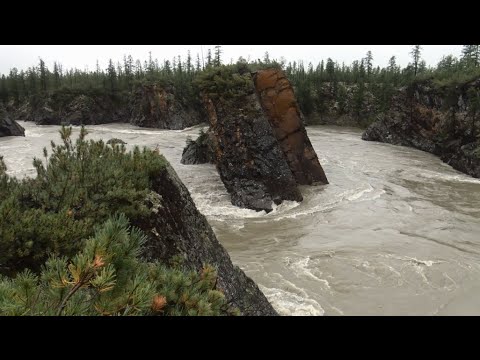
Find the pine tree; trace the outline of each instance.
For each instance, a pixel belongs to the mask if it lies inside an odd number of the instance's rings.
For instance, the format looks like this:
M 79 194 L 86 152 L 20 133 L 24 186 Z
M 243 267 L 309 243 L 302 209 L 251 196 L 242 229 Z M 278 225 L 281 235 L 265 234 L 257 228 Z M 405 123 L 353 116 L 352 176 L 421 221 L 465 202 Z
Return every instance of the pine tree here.
M 35 69 L 36 68 L 31 67 L 33 68 L 29 68 L 27 72 L 28 82 L 29 83 L 28 88 L 30 94 L 36 94 L 37 92 L 37 75 Z
M 197 73 L 201 71 L 202 67 L 201 66 L 200 57 L 198 53 L 197 52 L 196 63 L 196 71 Z
M 266 51 L 264 55 L 263 62 L 264 64 L 268 64 L 270 63 L 270 59 L 268 51 Z
M 47 90 L 47 69 L 44 62 L 40 57 L 39 59 L 39 63 L 40 83 L 40 88 L 42 92 L 46 92 Z
M 126 215 L 121 214 L 111 218 L 95 231 L 95 235 L 86 241 L 82 250 L 72 258 L 51 256 L 42 267 L 42 274 L 38 276 L 28 270 L 18 274 L 15 279 L 0 278 L 0 315 L 56 315 L 100 315 L 127 316 L 150 315 L 210 316 L 215 315 L 239 315 L 239 310 L 228 306 L 223 293 L 215 289 L 217 276 L 216 271 L 213 267 L 206 265 L 199 273 L 178 268 L 171 268 L 159 263 L 147 263 L 140 260 L 141 249 L 148 238 L 138 229 L 130 226 Z
M 60 86 L 60 76 L 58 68 L 57 62 L 54 62 L 54 73 L 53 71 L 54 79 L 54 89 L 58 89 Z
M 143 73 L 141 61 L 138 58 L 135 63 L 135 70 L 136 78 L 139 79 L 143 76 Z
M 333 81 L 335 74 L 335 65 L 332 59 L 330 58 L 327 59 L 326 68 L 326 72 L 328 79 L 329 82 Z
M 416 76 L 417 75 L 420 62 L 421 58 L 421 49 L 422 51 L 421 45 L 413 45 L 412 49 L 410 53 L 412 57 L 412 64 L 414 71 L 414 76 Z
M 164 71 L 167 75 L 171 75 L 172 73 L 171 67 L 170 66 L 170 62 L 169 60 L 165 60 L 164 63 Z
M 388 71 L 391 73 L 395 73 L 397 69 L 396 61 L 396 57 L 394 56 L 392 56 L 389 60 Z
M 212 60 L 211 49 L 208 49 L 207 54 L 207 67 L 213 66 L 212 65 Z
M 178 62 L 177 69 L 179 78 L 181 78 L 183 74 L 183 68 L 180 54 L 178 57 Z
M 153 62 L 151 51 L 149 51 L 149 57 L 147 69 L 148 74 L 151 75 L 153 74 L 155 66 L 154 65 L 154 60 Z
M 464 45 L 462 51 L 462 60 L 464 60 L 467 65 L 472 65 L 470 66 L 478 67 L 480 63 L 480 45 Z
M 6 103 L 8 99 L 7 81 L 5 75 L 2 75 L 0 81 L 0 101 L 3 101 L 1 102 Z
M 107 67 L 107 72 L 109 87 L 110 92 L 112 95 L 116 92 L 117 88 L 117 76 L 113 62 L 111 58 L 109 61 L 108 69 Z
M 371 51 L 368 51 L 366 55 L 365 62 L 367 74 L 368 78 L 370 78 L 371 72 L 372 74 L 373 62 L 373 56 Z
M 189 49 L 187 53 L 186 70 L 187 74 L 189 75 L 193 72 L 193 68 L 192 64 L 191 53 Z
M 324 81 L 324 61 L 322 60 L 320 64 L 319 73 L 319 79 L 320 81 Z
M 220 66 L 221 64 L 221 58 L 222 50 L 220 45 L 216 45 L 215 48 L 214 61 L 213 65 L 216 66 Z

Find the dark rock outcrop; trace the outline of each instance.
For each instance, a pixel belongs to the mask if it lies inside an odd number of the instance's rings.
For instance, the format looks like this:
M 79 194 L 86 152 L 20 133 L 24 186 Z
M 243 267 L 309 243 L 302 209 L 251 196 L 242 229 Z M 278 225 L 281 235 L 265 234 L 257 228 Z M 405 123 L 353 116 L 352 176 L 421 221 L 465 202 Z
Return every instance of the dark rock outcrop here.
M 369 126 L 362 135 L 362 140 L 376 141 L 390 143 L 395 145 L 410 146 L 425 151 L 435 153 L 435 128 L 439 123 L 441 114 L 437 111 L 433 109 L 429 109 L 416 103 L 409 95 L 404 88 L 396 94 L 392 100 L 392 105 L 389 111 L 379 116 L 378 121 Z
M 224 81 L 234 84 L 222 90 L 223 82 L 216 83 L 215 76 L 205 87 L 214 93 L 210 97 L 206 91 L 203 98 L 210 125 L 208 138 L 209 148 L 213 150 L 216 167 L 234 205 L 259 211 L 271 212 L 274 203 L 278 205 L 284 200 L 299 201 L 304 200 L 297 185 L 314 184 L 328 184 L 328 181 L 309 140 L 304 125 L 303 118 L 296 100 L 292 86 L 282 71 L 278 69 L 265 69 L 252 74 L 246 72 L 230 74 L 231 78 L 224 74 Z M 200 151 L 198 142 L 187 144 L 181 163 L 206 163 L 204 152 Z
M 21 105 L 15 112 L 15 117 L 21 120 L 34 122 L 38 125 L 92 125 L 116 122 L 124 122 L 128 119 L 126 106 L 123 105 L 121 100 L 114 101 L 111 97 L 100 94 L 79 94 L 75 92 L 68 92 L 62 93 L 60 92 L 48 97 L 42 97 L 32 98 Z
M 95 90 L 82 91 L 69 89 L 57 90 L 50 94 L 42 94 L 31 97 L 19 105 L 10 105 L 15 119 L 34 122 L 39 125 L 92 125 L 119 122 L 129 122 L 136 126 L 166 129 L 182 129 L 199 124 L 206 121 L 205 113 L 199 101 L 192 103 L 183 97 L 176 94 L 175 89 L 171 86 L 162 86 L 159 84 L 139 85 L 131 93 L 123 93 L 107 94 L 103 91 Z
M 213 144 L 209 132 L 202 132 L 196 140 L 187 139 L 187 144 L 183 151 L 181 161 L 182 164 L 189 165 L 197 164 L 214 163 L 214 159 Z
M 168 261 L 174 257 L 181 257 L 185 266 L 199 270 L 203 264 L 207 263 L 216 267 L 218 271 L 218 279 L 217 288 L 223 292 L 230 303 L 239 308 L 243 315 L 278 315 L 256 284 L 239 268 L 233 265 L 227 252 L 218 241 L 206 219 L 197 209 L 188 191 L 171 166 L 167 165 L 158 177 L 153 185 L 154 192 L 149 195 L 148 203 L 152 214 L 141 223 L 135 224 L 144 230 L 149 236 L 144 256 L 150 260 Z
M 11 119 L 7 112 L 4 108 L 2 104 L 0 104 L 0 137 L 9 136 L 25 136 L 25 132 L 24 128 L 15 121 Z
M 172 87 L 165 87 L 154 84 L 155 85 L 145 85 L 140 87 L 135 91 L 133 101 L 131 107 L 131 117 L 130 122 L 134 125 L 144 127 L 168 129 L 182 129 L 196 125 L 206 121 L 205 116 L 202 110 L 196 108 L 176 95 Z
M 392 100 L 392 104 L 389 110 L 379 116 L 377 121 L 368 127 L 362 136 L 362 140 L 383 142 L 398 145 L 407 146 L 435 154 L 445 162 L 458 170 L 475 177 L 480 177 L 480 141 L 478 137 L 478 127 L 469 109 L 468 90 L 473 88 L 480 92 L 480 79 L 454 88 L 438 89 L 423 83 L 415 83 L 408 87 L 399 89 Z
M 206 96 L 205 101 L 213 135 L 213 144 L 215 151 L 215 162 L 221 178 L 227 190 L 231 196 L 231 200 L 234 205 L 259 211 L 264 210 L 268 212 L 272 210 L 272 203 L 279 204 L 284 200 L 302 201 L 303 197 L 297 187 L 296 182 L 268 120 L 260 104 L 252 86 L 250 94 L 236 97 L 229 101 L 224 101 L 220 98 L 214 102 Z
M 59 115 L 64 123 L 72 125 L 90 125 L 103 124 L 117 122 L 124 122 L 128 121 L 128 109 L 123 104 L 121 99 L 113 100 L 115 99 L 107 96 L 95 96 L 79 95 L 72 100 Z
M 118 145 L 123 145 L 127 144 L 126 142 L 120 139 L 116 138 L 113 138 L 109 139 L 106 143 L 109 145 L 113 145 L 111 146 Z
M 285 156 L 291 170 L 298 184 L 307 185 L 318 182 L 322 184 L 329 184 L 323 169 L 320 164 L 316 153 L 307 135 L 304 125 L 304 121 L 295 97 L 293 89 L 290 83 L 283 72 L 278 69 L 267 69 L 256 72 L 253 78 L 256 90 L 259 95 L 262 106 L 266 114 L 271 126 Z

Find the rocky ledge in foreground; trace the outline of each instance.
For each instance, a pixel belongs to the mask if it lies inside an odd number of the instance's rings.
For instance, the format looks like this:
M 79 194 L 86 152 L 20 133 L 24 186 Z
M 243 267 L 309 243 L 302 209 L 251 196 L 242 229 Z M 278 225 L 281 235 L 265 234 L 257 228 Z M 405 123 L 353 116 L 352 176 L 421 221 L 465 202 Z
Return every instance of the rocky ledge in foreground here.
M 474 177 L 480 177 L 480 132 L 478 124 L 480 112 L 480 79 L 455 86 L 437 88 L 427 82 L 421 83 L 415 83 L 399 90 L 392 100 L 392 104 L 389 110 L 380 116 L 378 120 L 367 128 L 362 136 L 362 140 L 383 142 L 398 145 L 407 146 L 435 154 L 452 167 Z
M 0 137 L 9 136 L 25 136 L 25 132 L 24 128 L 15 121 L 10 118 L 7 112 L 4 108 L 2 104 L 0 104 Z
M 165 158 L 156 151 L 144 148 L 135 147 L 130 153 L 126 151 L 125 146 L 113 143 L 108 145 L 102 140 L 97 141 L 85 140 L 86 132 L 83 128 L 76 142 L 71 139 L 71 128 L 65 128 L 61 130 L 63 145 L 52 144 L 52 155 L 47 159 L 48 172 L 41 161 L 33 161 L 38 176 L 25 178 L 20 181 L 7 175 L 5 165 L 0 156 L 0 259 L 0 277 L 3 281 L 5 276 L 14 277 L 26 269 L 38 274 L 50 254 L 68 259 L 81 259 L 83 265 L 74 266 L 68 261 L 71 277 L 60 270 L 60 266 L 44 280 L 60 292 L 53 298 L 60 303 L 69 298 L 62 285 L 82 284 L 91 287 L 88 297 L 72 300 L 86 302 L 94 297 L 100 283 L 89 282 L 94 274 L 104 276 L 101 284 L 109 284 L 105 292 L 115 283 L 115 278 L 106 278 L 109 268 L 101 268 L 110 257 L 105 252 L 109 249 L 119 249 L 112 246 L 112 241 L 125 241 L 124 237 L 111 233 L 103 248 L 91 249 L 97 255 L 77 256 L 78 251 L 105 220 L 123 213 L 132 225 L 141 229 L 146 236 L 145 243 L 138 238 L 135 242 L 141 249 L 139 256 L 144 263 L 158 264 L 183 273 L 191 270 L 201 276 L 206 265 L 216 268 L 216 280 L 203 290 L 217 290 L 223 293 L 228 307 L 236 308 L 244 315 L 278 315 L 256 284 L 238 267 L 233 264 L 225 248 L 220 244 L 205 217 L 197 209 L 188 190 Z M 165 283 L 169 288 L 168 294 L 160 294 L 184 308 L 198 305 L 208 313 L 209 302 L 202 301 L 199 297 L 182 293 L 180 289 L 183 285 L 197 288 L 198 283 L 184 283 L 176 276 L 171 281 L 164 278 Z M 111 304 L 113 310 L 102 314 L 128 313 L 128 306 L 143 308 L 149 306 L 149 301 L 130 298 L 126 309 L 118 304 Z M 1 288 L 0 308 L 6 309 L 3 299 L 19 294 Z M 118 273 L 118 286 L 125 286 L 125 274 Z M 225 308 L 219 314 L 229 315 L 233 309 Z M 212 301 L 218 298 L 218 294 L 210 294 Z M 53 191 L 60 186 L 64 192 Z M 136 296 L 135 287 L 130 295 Z
M 300 201 L 304 200 L 297 185 L 329 184 L 307 135 L 302 117 L 291 85 L 280 69 L 266 69 L 252 73 L 238 65 L 227 69 L 213 70 L 201 79 L 200 86 L 203 90 L 203 98 L 210 124 L 208 135 L 201 138 L 202 145 L 189 143 L 184 151 L 182 163 L 187 164 L 207 162 L 202 160 L 212 157 L 222 180 L 231 197 L 232 204 L 253 210 L 271 212 L 273 204 L 280 204 L 283 200 Z
M 228 302 L 236 307 L 238 307 L 243 315 L 278 315 L 259 288 L 238 266 L 234 266 L 225 248 L 220 244 L 205 217 L 197 209 L 188 190 L 171 167 L 168 163 L 153 183 L 154 195 L 150 197 L 151 216 L 142 223 L 136 225 L 142 228 L 149 236 L 146 252 L 151 260 L 168 260 L 179 255 L 185 260 L 183 264 L 196 269 L 201 269 L 206 262 L 216 267 L 218 271 L 218 278 L 217 289 L 223 292 Z

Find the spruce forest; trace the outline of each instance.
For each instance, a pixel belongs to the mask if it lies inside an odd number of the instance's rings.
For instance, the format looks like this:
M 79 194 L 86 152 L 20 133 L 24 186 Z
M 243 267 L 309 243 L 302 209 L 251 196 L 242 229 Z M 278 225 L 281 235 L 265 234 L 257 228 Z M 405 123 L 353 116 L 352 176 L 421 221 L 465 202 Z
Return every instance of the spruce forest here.
M 352 123 L 365 127 L 375 120 L 375 116 L 389 108 L 396 89 L 406 86 L 414 82 L 427 83 L 438 89 L 454 89 L 457 85 L 469 82 L 480 75 L 480 45 L 464 45 L 461 59 L 449 54 L 434 66 L 427 66 L 422 57 L 422 46 L 414 45 L 411 52 L 411 63 L 403 68 L 397 65 L 395 56 L 391 57 L 386 67 L 373 67 L 374 54 L 369 51 L 364 57 L 350 64 L 340 64 L 329 58 L 317 64 L 305 63 L 301 61 L 287 63 L 281 59 L 271 59 L 267 52 L 262 59 L 247 62 L 244 58 L 240 57 L 235 64 L 223 64 L 221 46 L 216 46 L 214 53 L 209 50 L 203 61 L 198 54 L 183 59 L 179 56 L 161 63 L 150 55 L 148 60 L 142 61 L 126 55 L 121 62 L 110 59 L 107 69 L 102 69 L 97 65 L 96 70 L 64 69 L 60 63 L 54 63 L 53 69 L 49 69 L 41 58 L 38 65 L 22 70 L 14 68 L 0 78 L 0 99 L 5 104 L 12 100 L 15 105 L 27 100 L 33 103 L 48 95 L 61 105 L 63 99 L 75 94 L 89 94 L 109 97 L 114 102 L 128 102 L 128 96 L 138 85 L 159 84 L 163 86 L 173 86 L 178 97 L 191 104 L 199 104 L 198 88 L 202 86 L 202 78 L 208 77 L 209 72 L 224 87 L 232 86 L 229 78 L 222 78 L 221 67 L 246 68 L 251 71 L 272 66 L 282 66 L 295 88 L 300 107 L 309 123 L 324 123 L 324 117 L 348 115 Z

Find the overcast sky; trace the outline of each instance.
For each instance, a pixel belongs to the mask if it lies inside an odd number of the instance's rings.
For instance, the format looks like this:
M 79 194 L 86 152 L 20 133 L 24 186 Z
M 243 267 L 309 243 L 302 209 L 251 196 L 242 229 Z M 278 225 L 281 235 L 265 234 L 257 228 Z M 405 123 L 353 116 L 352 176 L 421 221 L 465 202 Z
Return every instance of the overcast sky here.
M 53 68 L 53 62 L 58 61 L 66 68 L 94 69 L 97 59 L 101 67 L 105 69 L 109 58 L 121 62 L 124 54 L 131 54 L 134 59 L 146 60 L 150 50 L 153 58 L 157 58 L 161 61 L 166 58 L 171 60 L 175 56 L 180 55 L 185 59 L 189 49 L 194 59 L 202 50 L 205 57 L 209 47 L 213 51 L 214 45 L 72 45 L 0 45 L 0 73 L 7 74 L 11 68 L 16 67 L 20 70 L 37 64 L 39 56 L 44 60 L 49 68 Z M 397 58 L 397 63 L 402 66 L 406 66 L 410 60 L 411 45 L 222 45 L 223 53 L 223 62 L 229 63 L 232 58 L 235 63 L 239 56 L 253 59 L 262 58 L 267 50 L 272 58 L 279 58 L 283 56 L 287 61 L 302 60 L 307 64 L 311 61 L 315 65 L 321 60 L 329 57 L 338 62 L 349 64 L 353 61 L 364 57 L 368 50 L 372 51 L 375 66 L 386 66 L 389 59 L 394 54 Z M 423 49 L 422 55 L 428 65 L 435 65 L 445 55 L 452 54 L 460 57 L 462 45 L 422 45 Z

